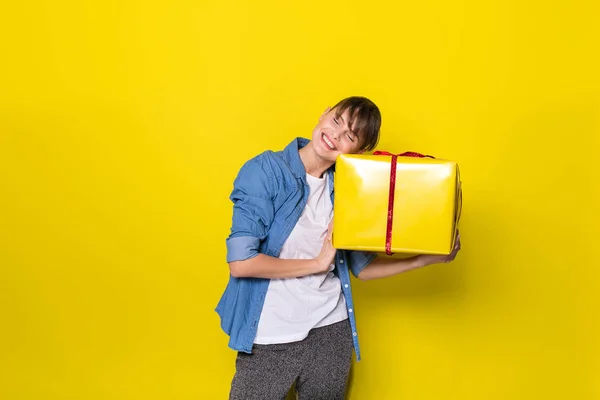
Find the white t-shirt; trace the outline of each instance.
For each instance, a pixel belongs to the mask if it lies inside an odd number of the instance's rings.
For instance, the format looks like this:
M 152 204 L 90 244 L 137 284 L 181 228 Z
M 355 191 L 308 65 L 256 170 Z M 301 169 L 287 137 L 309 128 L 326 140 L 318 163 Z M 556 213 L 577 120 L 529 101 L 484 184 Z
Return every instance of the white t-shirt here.
M 342 293 L 340 279 L 332 272 L 333 264 L 327 272 L 297 278 L 281 279 L 272 279 L 269 284 L 254 343 L 263 344 L 287 343 L 304 339 L 311 329 L 332 324 L 348 318 L 345 299 Z M 307 181 L 310 188 L 310 192 L 306 206 L 299 220 L 284 244 L 279 257 L 283 259 L 311 259 L 319 256 L 328 227 L 333 215 L 333 208 L 330 197 L 327 174 L 322 178 L 317 178 L 307 174 Z

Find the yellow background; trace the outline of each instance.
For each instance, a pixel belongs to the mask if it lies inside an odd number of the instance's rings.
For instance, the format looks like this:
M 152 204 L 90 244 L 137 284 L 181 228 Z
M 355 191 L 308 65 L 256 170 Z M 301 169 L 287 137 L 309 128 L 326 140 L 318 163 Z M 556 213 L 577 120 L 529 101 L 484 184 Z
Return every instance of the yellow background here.
M 231 210 L 228 197 L 235 174 L 245 160 L 267 148 L 280 149 L 296 135 L 309 135 L 321 112 L 345 95 L 368 95 L 381 107 L 383 118 L 381 150 L 423 152 L 460 162 L 465 197 L 461 228 L 464 248 L 455 262 L 376 282 L 356 282 L 354 286 L 364 360 L 352 369 L 351 399 L 600 399 L 598 297 L 599 178 L 598 166 L 600 119 L 598 1 L 329 1 L 199 1 L 14 1 L 2 6 L 0 25 L 0 399 L 226 399 L 235 361 L 213 310 L 226 283 L 225 244 Z

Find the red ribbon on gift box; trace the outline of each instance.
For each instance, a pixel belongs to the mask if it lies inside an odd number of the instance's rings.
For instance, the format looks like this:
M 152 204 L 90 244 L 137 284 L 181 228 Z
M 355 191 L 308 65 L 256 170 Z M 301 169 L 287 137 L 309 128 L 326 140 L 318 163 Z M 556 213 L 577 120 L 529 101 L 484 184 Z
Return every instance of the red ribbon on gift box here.
M 389 187 L 388 210 L 386 233 L 386 247 L 385 251 L 388 256 L 393 254 L 391 250 L 393 217 L 394 203 L 396 179 L 397 161 L 397 157 L 402 157 L 435 158 L 435 157 L 414 152 L 406 152 L 399 154 L 395 154 L 384 151 L 375 151 L 372 155 L 380 155 L 391 156 L 391 162 L 390 183 Z

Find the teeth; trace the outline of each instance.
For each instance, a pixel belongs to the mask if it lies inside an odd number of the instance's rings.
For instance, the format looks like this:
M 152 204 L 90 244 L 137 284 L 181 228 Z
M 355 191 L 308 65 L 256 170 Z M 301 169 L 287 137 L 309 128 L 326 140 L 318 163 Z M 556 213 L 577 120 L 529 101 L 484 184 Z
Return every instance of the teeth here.
M 322 135 L 323 139 L 328 146 L 329 146 L 331 150 L 335 150 L 335 148 L 332 142 L 329 141 L 327 137 L 323 134 Z

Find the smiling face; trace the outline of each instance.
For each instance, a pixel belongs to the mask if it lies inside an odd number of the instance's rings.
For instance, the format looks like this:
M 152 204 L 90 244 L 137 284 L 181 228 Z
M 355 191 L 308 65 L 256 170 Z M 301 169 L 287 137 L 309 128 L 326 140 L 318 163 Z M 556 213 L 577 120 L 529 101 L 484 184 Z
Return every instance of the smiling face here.
M 319 122 L 313 130 L 312 140 L 315 151 L 319 157 L 326 161 L 334 163 L 339 154 L 349 154 L 361 152 L 361 141 L 359 137 L 359 132 L 354 131 L 352 128 L 354 122 L 350 114 L 348 109 L 341 113 L 333 109 L 327 109 L 324 114 L 320 117 Z

